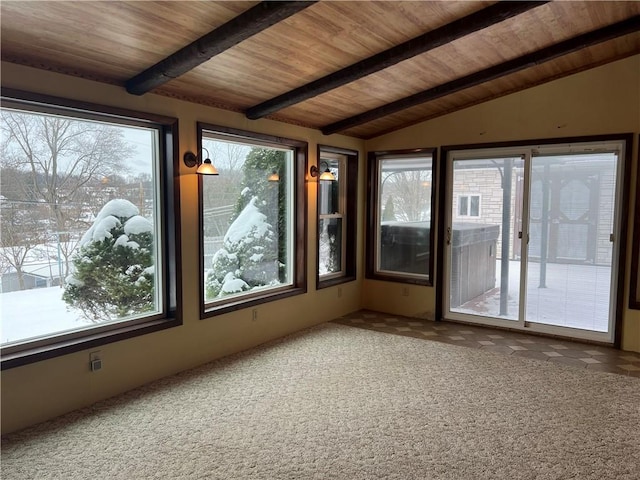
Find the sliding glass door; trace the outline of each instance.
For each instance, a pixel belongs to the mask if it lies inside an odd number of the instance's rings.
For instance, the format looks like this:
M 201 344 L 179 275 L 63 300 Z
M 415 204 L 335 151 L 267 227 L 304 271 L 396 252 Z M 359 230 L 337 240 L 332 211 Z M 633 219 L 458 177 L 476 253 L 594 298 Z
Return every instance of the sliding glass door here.
M 445 249 L 446 253 L 444 305 L 444 318 L 608 342 L 613 341 L 614 302 L 617 276 L 613 264 L 618 226 L 616 206 L 620 203 L 620 155 L 624 142 L 534 146 L 514 149 L 461 150 L 448 152 Z
M 616 152 L 602 153 L 553 155 L 534 155 L 532 159 L 531 193 L 528 259 L 526 318 L 527 322 L 598 332 L 608 332 L 610 325 L 614 219 L 614 209 L 616 197 L 616 174 L 618 161 Z
M 486 158 L 457 158 L 452 163 L 453 178 L 450 214 L 451 221 L 447 231 L 447 244 L 449 255 L 449 270 L 450 306 L 451 312 L 481 317 L 515 321 L 519 320 L 522 264 L 514 249 L 516 248 L 514 219 L 521 218 L 523 209 L 522 196 L 518 190 L 518 173 L 523 169 L 523 158 L 519 155 L 502 157 L 494 156 Z

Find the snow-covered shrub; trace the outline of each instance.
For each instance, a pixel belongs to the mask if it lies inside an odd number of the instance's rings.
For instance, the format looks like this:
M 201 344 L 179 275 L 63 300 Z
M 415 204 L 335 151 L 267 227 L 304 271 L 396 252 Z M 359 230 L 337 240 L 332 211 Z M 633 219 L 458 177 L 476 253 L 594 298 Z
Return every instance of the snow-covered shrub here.
M 223 241 L 223 247 L 217 251 L 212 260 L 212 265 L 206 279 L 206 297 L 210 299 L 234 293 L 245 291 L 257 286 L 262 286 L 277 283 L 278 279 L 278 263 L 277 240 L 272 225 L 267 222 L 267 218 L 258 208 L 258 198 L 254 196 L 244 208 L 228 229 Z
M 153 227 L 150 221 L 139 215 L 138 208 L 127 200 L 115 199 L 107 203 L 98 214 L 93 224 L 81 239 L 78 249 L 72 258 L 72 273 L 67 277 L 63 298 L 67 304 L 82 311 L 84 316 L 91 321 L 98 322 L 120 318 L 153 310 L 154 306 L 154 279 L 155 275 Z

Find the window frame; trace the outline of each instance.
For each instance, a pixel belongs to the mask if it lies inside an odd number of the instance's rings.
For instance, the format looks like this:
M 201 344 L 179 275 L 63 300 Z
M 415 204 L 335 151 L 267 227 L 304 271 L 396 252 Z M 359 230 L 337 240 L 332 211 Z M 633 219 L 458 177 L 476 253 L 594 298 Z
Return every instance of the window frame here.
M 458 199 L 457 218 L 466 218 L 477 219 L 481 218 L 481 207 L 482 203 L 480 194 L 470 194 L 467 193 L 458 195 Z M 472 201 L 471 201 L 474 196 L 478 199 L 478 215 L 472 215 Z M 467 199 L 466 210 L 465 214 L 460 213 L 460 201 L 463 197 Z
M 129 321 L 116 322 L 40 339 L 2 348 L 1 359 L 1 370 L 8 369 L 131 338 L 182 325 L 181 251 L 179 198 L 180 194 L 177 174 L 179 166 L 178 122 L 176 118 L 152 114 L 68 99 L 3 87 L 0 91 L 0 97 L 3 107 L 7 106 L 29 112 L 58 115 L 80 119 L 151 128 L 158 130 L 158 189 L 156 195 L 161 201 L 157 208 L 164 221 L 160 234 L 161 244 L 162 282 L 159 286 L 162 292 L 161 312 Z
M 341 231 L 346 222 L 346 187 L 345 182 L 339 179 L 345 178 L 344 172 L 346 171 L 346 157 L 333 154 L 325 154 L 323 158 L 318 157 L 318 168 L 320 175 L 323 171 L 322 163 L 326 163 L 328 168 L 333 168 L 329 166 L 329 162 L 337 165 L 338 175 L 338 190 L 337 212 L 333 213 L 321 213 L 321 204 L 324 196 L 323 191 L 330 189 L 324 187 L 332 187 L 332 181 L 324 181 L 318 180 L 317 185 L 317 204 L 318 226 L 317 230 L 318 246 L 318 277 L 326 279 L 339 277 L 344 275 L 345 265 L 345 259 L 342 253 L 346 246 L 345 235 L 341 234 L 339 243 L 340 247 L 340 267 L 338 271 L 321 274 L 319 273 L 320 255 L 320 224 L 322 220 L 340 219 L 341 223 Z
M 357 244 L 357 217 L 359 152 L 354 150 L 318 144 L 317 149 L 318 166 L 323 154 L 340 156 L 344 158 L 344 179 L 341 184 L 340 200 L 343 220 L 342 231 L 342 268 L 341 272 L 334 272 L 320 276 L 319 270 L 320 262 L 319 237 L 320 225 L 320 184 L 318 180 L 317 196 L 316 200 L 317 210 L 316 251 L 316 289 L 321 289 L 357 280 L 356 260 Z
M 203 179 L 200 174 L 198 178 L 199 263 L 199 306 L 201 320 L 215 317 L 219 315 L 302 294 L 307 292 L 306 268 L 307 250 L 307 227 L 306 222 L 307 200 L 307 188 L 305 177 L 308 153 L 308 142 L 264 134 L 202 122 L 196 122 L 198 152 L 202 151 L 203 135 L 205 131 L 223 141 L 225 138 L 236 143 L 246 140 L 247 144 L 293 150 L 292 180 L 293 184 L 292 212 L 293 224 L 292 228 L 293 248 L 293 267 L 292 284 L 256 293 L 252 293 L 219 300 L 214 304 L 205 302 L 204 228 Z
M 377 280 L 425 286 L 434 286 L 435 226 L 436 186 L 438 159 L 436 146 L 422 148 L 382 151 L 368 151 L 368 181 L 367 224 L 365 274 L 366 278 Z M 379 213 L 382 206 L 378 205 L 379 189 L 379 165 L 381 160 L 392 157 L 397 158 L 415 156 L 431 155 L 431 192 L 430 199 L 431 207 L 429 241 L 429 271 L 427 276 L 398 273 L 392 273 L 378 269 L 378 261 Z

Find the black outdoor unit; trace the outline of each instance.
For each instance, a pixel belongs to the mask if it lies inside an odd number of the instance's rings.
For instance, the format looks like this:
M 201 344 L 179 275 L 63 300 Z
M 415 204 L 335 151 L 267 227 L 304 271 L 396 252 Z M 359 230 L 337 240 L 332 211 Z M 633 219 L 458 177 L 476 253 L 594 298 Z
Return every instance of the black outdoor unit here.
M 380 270 L 427 275 L 429 271 L 430 227 L 429 222 L 382 222 L 381 227 L 380 254 Z

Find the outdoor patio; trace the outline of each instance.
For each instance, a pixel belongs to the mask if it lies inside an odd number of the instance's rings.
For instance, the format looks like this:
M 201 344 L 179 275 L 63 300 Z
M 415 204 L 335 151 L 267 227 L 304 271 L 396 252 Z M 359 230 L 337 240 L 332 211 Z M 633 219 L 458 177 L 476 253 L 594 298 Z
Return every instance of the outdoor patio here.
M 611 268 L 603 266 L 547 263 L 546 270 L 546 281 L 544 287 L 540 287 L 540 264 L 531 262 L 528 266 L 528 286 L 526 298 L 526 321 L 600 332 L 608 331 L 609 313 L 609 300 L 611 281 Z M 511 261 L 509 269 L 509 291 L 506 315 L 500 315 L 500 281 L 501 262 L 497 260 L 496 271 L 496 288 L 476 297 L 453 309 L 456 312 L 500 317 L 516 320 L 518 313 L 518 300 L 520 288 L 519 261 Z

